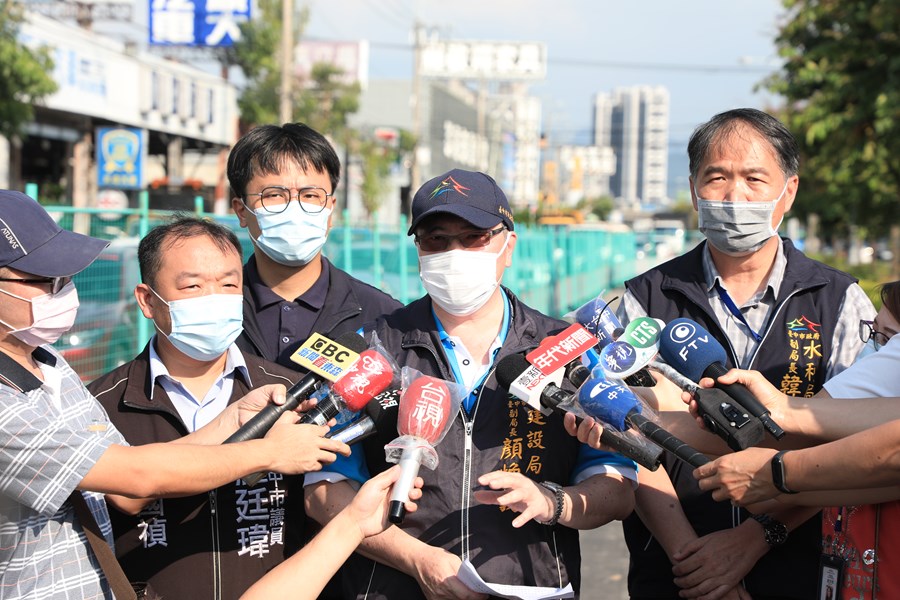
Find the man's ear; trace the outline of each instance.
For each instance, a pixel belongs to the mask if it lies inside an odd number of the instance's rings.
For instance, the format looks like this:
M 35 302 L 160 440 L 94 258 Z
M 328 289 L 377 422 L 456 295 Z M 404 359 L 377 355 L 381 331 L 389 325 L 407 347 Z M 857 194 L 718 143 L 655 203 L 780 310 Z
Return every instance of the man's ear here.
M 796 197 L 799 186 L 799 175 L 794 175 L 787 180 L 784 201 L 784 214 L 790 211 Z
M 139 283 L 134 290 L 134 295 L 144 317 L 150 319 L 154 319 L 154 309 L 152 305 L 153 301 L 156 297 L 148 285 L 144 283 Z
M 247 228 L 247 217 L 246 213 L 249 212 L 247 208 L 240 198 L 234 196 L 231 201 L 232 208 L 239 220 L 240 227 Z

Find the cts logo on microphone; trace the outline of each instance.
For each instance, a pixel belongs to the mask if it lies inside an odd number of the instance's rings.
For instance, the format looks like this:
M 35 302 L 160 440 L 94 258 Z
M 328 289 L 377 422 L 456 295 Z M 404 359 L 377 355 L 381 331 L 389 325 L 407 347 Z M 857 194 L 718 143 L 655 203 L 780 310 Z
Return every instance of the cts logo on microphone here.
M 336 381 L 354 365 L 359 358 L 359 354 L 318 333 L 314 333 L 295 351 L 290 360 L 332 382 Z

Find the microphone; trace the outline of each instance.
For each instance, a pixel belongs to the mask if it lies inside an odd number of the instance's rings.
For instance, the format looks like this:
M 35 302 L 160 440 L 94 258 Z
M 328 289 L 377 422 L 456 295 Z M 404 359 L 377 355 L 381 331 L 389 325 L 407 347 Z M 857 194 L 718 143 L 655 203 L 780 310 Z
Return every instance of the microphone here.
M 605 379 L 596 378 L 586 382 L 580 389 L 578 395 L 579 403 L 586 413 L 623 432 L 630 425 L 680 459 L 695 467 L 698 467 L 709 462 L 709 458 L 642 415 L 642 406 L 633 393 L 626 387 Z
M 387 359 L 374 349 L 367 349 L 362 352 L 358 361 L 338 380 L 332 385 L 330 393 L 314 407 L 301 417 L 299 424 L 309 424 L 324 425 L 344 409 L 354 412 L 358 412 L 368 405 L 375 396 L 383 391 L 390 385 L 394 375 L 391 365 Z
M 400 437 L 389 445 L 402 448 L 399 460 L 401 475 L 393 486 L 390 498 L 388 518 L 390 522 L 397 524 L 402 522 L 406 513 L 406 503 L 422 463 L 432 469 L 437 466 L 438 457 L 434 447 L 442 438 L 452 417 L 451 412 L 452 401 L 450 389 L 445 381 L 439 378 L 423 375 L 414 380 L 401 393 L 397 426 Z
M 287 391 L 285 404 L 280 405 L 270 404 L 265 407 L 222 443 L 232 443 L 262 438 L 284 412 L 295 409 L 321 387 L 328 378 L 319 371 L 307 373 Z M 339 364 L 358 359 L 359 353 L 367 349 L 366 341 L 354 331 L 340 335 L 335 342 L 317 333 L 304 343 L 295 355 L 309 345 L 315 344 L 318 351 L 316 360 L 322 362 L 321 367 L 326 367 L 329 374 L 336 372 L 342 374 L 346 371 Z M 328 340 L 324 344 L 321 340 Z
M 627 328 L 623 327 L 616 316 L 606 303 L 598 298 L 581 307 L 575 314 L 576 321 L 597 337 L 599 341 L 595 348 L 601 357 L 614 356 L 616 349 L 610 346 L 619 346 L 623 343 L 627 343 L 634 347 L 640 347 L 645 339 L 649 339 L 651 347 L 658 337 L 660 326 L 656 320 L 644 316 L 631 322 Z M 642 350 L 639 357 L 635 357 L 638 361 L 638 366 L 624 375 L 613 375 L 625 380 L 626 384 L 642 387 L 653 387 L 657 382 L 639 362 L 648 353 Z M 652 354 L 656 354 L 655 347 Z
M 555 382 L 542 382 L 534 387 L 538 390 L 517 387 L 516 382 L 533 367 L 521 354 L 507 355 L 497 363 L 496 376 L 499 384 L 513 395 L 534 408 L 567 412 L 567 408 L 575 408 L 574 415 L 579 413 L 575 404 L 575 395 L 562 390 Z M 662 449 L 645 438 L 631 435 L 603 427 L 600 440 L 605 446 L 651 470 L 656 470 L 661 463 Z M 580 361 L 574 360 L 565 367 L 567 379 L 578 387 L 590 376 L 589 371 Z M 582 419 L 576 415 L 576 419 L 579 423 Z
M 400 393 L 400 389 L 391 389 L 376 395 L 365 407 L 365 415 L 341 428 L 329 432 L 325 437 L 335 439 L 350 445 L 360 442 L 375 434 L 389 414 L 396 414 L 398 407 L 398 401 Z
M 666 362 L 691 380 L 698 381 L 703 377 L 711 377 L 715 382 L 715 387 L 722 390 L 751 415 L 759 419 L 766 430 L 776 439 L 781 439 L 785 433 L 781 427 L 771 419 L 769 410 L 742 384 L 722 384 L 717 379 L 729 370 L 724 366 L 727 361 L 725 348 L 707 331 L 695 321 L 683 317 L 672 321 L 665 327 L 660 338 L 660 354 Z

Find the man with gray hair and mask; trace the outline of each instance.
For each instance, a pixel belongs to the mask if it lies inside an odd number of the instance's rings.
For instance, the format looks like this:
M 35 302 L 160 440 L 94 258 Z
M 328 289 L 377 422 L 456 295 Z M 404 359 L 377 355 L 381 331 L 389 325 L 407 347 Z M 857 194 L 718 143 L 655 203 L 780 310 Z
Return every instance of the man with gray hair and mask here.
M 623 324 L 644 315 L 668 321 L 684 317 L 698 322 L 728 350 L 728 367 L 759 370 L 785 394 L 812 397 L 823 383 L 852 364 L 863 345 L 858 335 L 859 321 L 876 315 L 871 301 L 851 276 L 808 258 L 787 239 L 779 238 L 777 230 L 794 201 L 798 190 L 799 151 L 795 139 L 780 121 L 755 109 L 738 109 L 720 113 L 693 131 L 688 147 L 692 201 L 707 242 L 627 282 L 619 313 Z M 680 597 L 729 598 L 804 598 L 814 598 L 820 552 L 820 518 L 815 509 L 785 509 L 755 516 L 726 503 L 716 503 L 696 485 L 689 469 L 667 457 L 667 470 L 641 471 L 635 513 L 622 524 L 630 551 L 629 591 L 631 598 L 671 598 Z

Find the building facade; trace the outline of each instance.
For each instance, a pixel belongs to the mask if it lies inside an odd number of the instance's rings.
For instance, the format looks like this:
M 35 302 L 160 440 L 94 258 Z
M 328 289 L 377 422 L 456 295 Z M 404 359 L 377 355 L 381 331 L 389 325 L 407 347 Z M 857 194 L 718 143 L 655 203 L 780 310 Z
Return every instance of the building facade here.
M 625 208 L 658 207 L 667 204 L 667 165 L 670 96 L 666 88 L 659 86 L 639 86 L 626 88 L 617 88 L 613 92 L 597 94 L 594 105 L 594 145 L 612 147 L 616 160 L 615 172 L 610 179 L 610 192 Z

